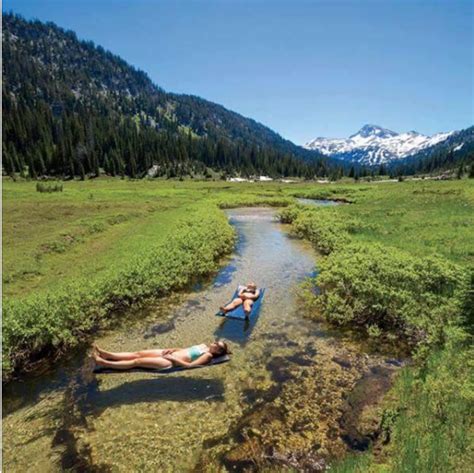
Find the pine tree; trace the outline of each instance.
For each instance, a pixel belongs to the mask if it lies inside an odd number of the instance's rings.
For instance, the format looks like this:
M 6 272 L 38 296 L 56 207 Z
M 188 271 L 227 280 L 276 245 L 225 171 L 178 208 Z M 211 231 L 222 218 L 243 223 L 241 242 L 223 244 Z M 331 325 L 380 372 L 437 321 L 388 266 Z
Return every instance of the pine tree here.
M 74 178 L 75 174 L 74 160 L 73 160 L 72 156 L 69 157 L 68 170 L 69 174 L 72 180 Z
M 104 155 L 104 169 L 105 173 L 111 175 L 111 168 L 110 163 L 106 152 Z
M 86 176 L 83 164 L 80 162 L 78 163 L 79 173 L 80 178 L 83 182 L 85 180 Z
M 133 156 L 130 160 L 130 177 L 133 179 L 135 179 L 137 175 L 137 169 L 136 162 L 134 157 Z
M 29 157 L 28 164 L 29 162 L 28 169 L 28 174 L 30 178 L 35 179 L 37 178 L 36 169 L 35 171 L 34 161 L 31 155 Z
M 14 165 L 10 154 L 5 148 L 5 146 L 2 147 L 6 150 L 3 153 L 3 158 L 2 162 L 4 170 L 6 174 L 12 176 L 14 173 Z

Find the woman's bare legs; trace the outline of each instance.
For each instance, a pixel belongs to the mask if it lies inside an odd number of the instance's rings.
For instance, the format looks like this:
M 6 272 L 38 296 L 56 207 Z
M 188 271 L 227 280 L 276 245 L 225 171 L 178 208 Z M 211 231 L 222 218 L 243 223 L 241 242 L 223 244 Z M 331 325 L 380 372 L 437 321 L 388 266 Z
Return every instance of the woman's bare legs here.
M 244 311 L 247 317 L 250 314 L 254 301 L 250 299 L 247 299 L 243 301 Z
M 128 360 L 114 361 L 104 359 L 97 355 L 94 355 L 94 359 L 97 365 L 104 367 L 121 370 L 125 370 L 133 368 L 143 368 L 162 369 L 169 368 L 173 366 L 172 362 L 162 357 L 153 357 L 137 358 Z
M 243 303 L 242 299 L 238 298 L 235 298 L 232 302 L 225 306 L 222 306 L 220 309 L 225 313 L 230 311 L 241 305 Z
M 133 360 L 139 358 L 154 357 L 158 357 L 162 356 L 163 349 L 145 350 L 134 352 L 109 352 L 100 348 L 96 345 L 94 345 L 94 349 L 101 358 L 111 360 L 118 361 Z

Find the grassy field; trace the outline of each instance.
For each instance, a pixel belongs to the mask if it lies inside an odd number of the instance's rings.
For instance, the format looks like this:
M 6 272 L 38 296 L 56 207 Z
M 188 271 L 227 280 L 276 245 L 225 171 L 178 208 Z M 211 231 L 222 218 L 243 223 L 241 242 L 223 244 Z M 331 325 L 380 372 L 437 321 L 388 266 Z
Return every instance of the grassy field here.
M 198 208 L 214 203 L 219 206 L 252 205 L 258 202 L 274 205 L 278 203 L 286 204 L 291 201 L 280 197 L 280 192 L 271 191 L 271 198 L 266 194 L 263 186 L 249 187 L 244 192 L 237 186 L 230 186 L 220 182 L 212 183 L 160 181 L 125 181 L 108 179 L 65 183 L 63 192 L 51 193 L 36 193 L 34 182 L 15 182 L 6 179 L 3 184 L 3 290 L 6 297 L 19 297 L 54 287 L 66 280 L 91 275 L 97 277 L 103 271 L 115 267 L 122 267 L 136 252 L 151 247 L 168 238 L 178 220 Z
M 462 264 L 474 264 L 472 233 L 474 198 L 474 185 L 470 181 L 381 183 L 360 185 L 258 184 L 232 184 L 221 182 L 122 181 L 109 179 L 65 183 L 63 193 L 36 193 L 34 182 L 12 182 L 5 179 L 3 186 L 3 294 L 8 297 L 22 296 L 48 288 L 67 279 L 99 273 L 103 270 L 122 263 L 137 250 L 164 240 L 176 221 L 193 207 L 215 203 L 221 207 L 262 203 L 277 205 L 289 204 L 293 196 L 320 198 L 346 197 L 357 205 L 340 206 L 337 211 L 341 216 L 359 219 L 365 226 L 353 236 L 359 242 L 378 242 L 403 249 L 418 255 L 439 252 L 449 259 Z
M 474 263 L 474 255 L 472 227 L 474 223 L 474 181 L 426 181 L 384 182 L 368 184 L 304 186 L 288 190 L 284 193 L 301 197 L 324 198 L 346 197 L 356 205 L 344 205 L 337 208 L 337 213 L 342 220 L 353 219 L 360 221 L 360 228 L 353 235 L 354 241 L 363 242 L 380 243 L 402 249 L 418 255 L 429 255 L 436 252 L 455 262 L 467 265 Z M 335 209 L 318 209 L 330 213 Z
M 376 340 L 384 337 L 398 341 L 409 339 L 418 363 L 405 371 L 387 399 L 383 429 L 391 441 L 382 454 L 357 456 L 333 467 L 335 471 L 463 471 L 469 463 L 472 393 L 467 381 L 472 374 L 470 367 L 469 335 L 472 331 L 472 291 L 469 286 L 474 263 L 474 184 L 473 180 L 319 184 L 243 183 L 181 181 L 124 181 L 117 179 L 100 179 L 82 182 L 65 182 L 63 192 L 37 193 L 34 182 L 3 182 L 3 291 L 4 295 L 3 358 L 4 374 L 23 367 L 31 360 L 80 341 L 90 331 L 106 322 L 109 314 L 132 303 L 183 287 L 195 277 L 216 270 L 220 256 L 232 250 L 233 233 L 219 208 L 249 205 L 269 205 L 286 208 L 280 214 L 298 236 L 309 239 L 322 255 L 318 282 L 322 295 L 309 302 L 315 316 L 360 330 Z M 342 199 L 352 204 L 326 208 L 295 205 L 295 198 Z
M 4 296 L 16 297 L 50 288 L 65 280 L 91 275 L 98 276 L 100 272 L 115 266 L 120 266 L 136 252 L 165 240 L 178 219 L 186 215 L 196 202 L 195 194 L 181 192 L 172 186 L 162 190 L 145 182 L 103 180 L 68 183 L 64 186 L 64 192 L 47 194 L 35 192 L 34 182 L 15 183 L 5 182 L 3 192 L 3 270 Z

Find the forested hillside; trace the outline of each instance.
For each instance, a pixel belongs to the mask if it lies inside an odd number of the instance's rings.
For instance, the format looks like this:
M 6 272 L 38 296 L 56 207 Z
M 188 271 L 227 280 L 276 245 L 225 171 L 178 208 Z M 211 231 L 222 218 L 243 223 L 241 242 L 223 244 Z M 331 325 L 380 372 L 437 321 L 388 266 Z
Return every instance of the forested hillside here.
M 51 23 L 31 22 L 12 14 L 4 14 L 3 19 L 3 129 L 4 171 L 9 174 L 22 173 L 34 178 L 45 175 L 68 177 L 78 176 L 83 178 L 103 173 L 141 178 L 154 165 L 157 176 L 207 175 L 209 168 L 228 174 L 313 177 L 327 175 L 332 165 L 329 159 L 295 145 L 261 124 L 198 97 L 168 93 L 153 83 L 144 72 L 134 68 L 118 57 L 91 42 L 78 40 L 74 32 L 64 30 Z
M 474 125 L 468 128 L 454 134 L 441 143 L 421 151 L 397 163 L 393 163 L 392 170 L 397 174 L 433 173 L 457 168 L 460 175 L 468 170 L 472 178 L 474 175 Z

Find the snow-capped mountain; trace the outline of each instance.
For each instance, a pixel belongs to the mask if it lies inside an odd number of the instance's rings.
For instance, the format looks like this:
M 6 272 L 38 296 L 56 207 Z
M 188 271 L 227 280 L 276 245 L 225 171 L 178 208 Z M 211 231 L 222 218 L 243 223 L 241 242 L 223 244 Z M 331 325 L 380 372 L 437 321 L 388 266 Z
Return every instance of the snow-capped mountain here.
M 421 151 L 444 141 L 456 132 L 438 133 L 432 136 L 426 136 L 414 131 L 399 133 L 374 125 L 369 125 L 364 126 L 355 134 L 346 139 L 317 138 L 305 144 L 305 148 L 319 151 L 325 155 L 346 161 L 369 165 L 374 165 L 390 162 L 413 155 Z

